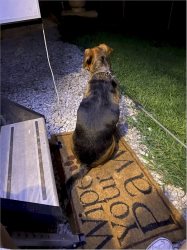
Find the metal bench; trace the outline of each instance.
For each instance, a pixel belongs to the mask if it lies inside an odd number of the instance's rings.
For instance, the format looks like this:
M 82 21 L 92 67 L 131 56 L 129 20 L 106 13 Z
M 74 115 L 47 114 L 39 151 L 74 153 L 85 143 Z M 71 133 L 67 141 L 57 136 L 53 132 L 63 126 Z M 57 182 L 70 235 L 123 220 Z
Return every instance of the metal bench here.
M 2 98 L 1 130 L 0 131 L 0 189 L 1 213 L 1 221 L 15 242 L 16 246 L 23 247 L 57 247 L 70 248 L 77 247 L 82 241 L 82 235 L 73 235 L 68 225 L 67 219 L 62 212 L 59 202 L 48 141 L 45 125 L 45 120 L 43 116 L 6 99 Z

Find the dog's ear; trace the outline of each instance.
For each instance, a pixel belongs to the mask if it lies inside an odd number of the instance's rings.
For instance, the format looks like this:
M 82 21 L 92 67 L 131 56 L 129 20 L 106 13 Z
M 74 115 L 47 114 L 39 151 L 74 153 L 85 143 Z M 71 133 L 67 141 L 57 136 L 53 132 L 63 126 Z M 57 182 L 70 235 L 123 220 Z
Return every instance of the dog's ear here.
M 98 47 L 102 49 L 107 55 L 107 56 L 110 55 L 113 50 L 113 49 L 108 46 L 109 45 L 104 44 L 100 44 Z
M 92 52 L 92 50 L 88 48 L 89 49 L 86 49 L 84 53 L 83 68 L 88 69 L 86 70 L 90 70 L 90 68 L 92 61 L 93 57 Z

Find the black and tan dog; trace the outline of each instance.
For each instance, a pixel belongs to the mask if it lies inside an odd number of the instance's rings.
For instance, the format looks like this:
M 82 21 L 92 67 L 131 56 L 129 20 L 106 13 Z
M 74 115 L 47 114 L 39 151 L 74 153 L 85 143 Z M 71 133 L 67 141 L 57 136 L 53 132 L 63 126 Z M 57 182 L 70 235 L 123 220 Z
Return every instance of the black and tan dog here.
M 72 150 L 80 162 L 82 167 L 79 173 L 71 179 L 74 179 L 82 177 L 93 167 L 103 164 L 111 158 L 116 149 L 116 141 L 115 139 L 116 125 L 119 119 L 119 103 L 120 95 L 117 81 L 114 78 L 111 73 L 109 58 L 110 53 L 113 52 L 111 48 L 104 44 L 100 44 L 99 46 L 85 50 L 83 67 L 91 72 L 91 78 L 89 82 L 83 99 L 78 109 L 76 128 L 72 137 Z

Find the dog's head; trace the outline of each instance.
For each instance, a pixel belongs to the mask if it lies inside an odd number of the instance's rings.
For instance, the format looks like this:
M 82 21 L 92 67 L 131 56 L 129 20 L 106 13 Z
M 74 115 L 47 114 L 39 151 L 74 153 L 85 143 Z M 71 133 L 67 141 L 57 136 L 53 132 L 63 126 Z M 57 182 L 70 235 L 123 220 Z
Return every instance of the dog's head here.
M 104 69 L 106 70 L 110 70 L 110 67 L 109 56 L 113 50 L 112 48 L 111 48 L 105 44 L 101 44 L 98 46 L 93 48 L 89 48 L 85 50 L 84 55 L 83 67 L 93 73 L 98 70 Z

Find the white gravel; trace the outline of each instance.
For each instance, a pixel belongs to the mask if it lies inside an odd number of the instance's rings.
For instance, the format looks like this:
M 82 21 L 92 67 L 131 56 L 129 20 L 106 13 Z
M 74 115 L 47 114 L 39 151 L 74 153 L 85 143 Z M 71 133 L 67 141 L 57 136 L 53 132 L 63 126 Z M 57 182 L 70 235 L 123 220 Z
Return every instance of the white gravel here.
M 58 91 L 60 98 L 60 105 L 58 105 L 56 96 L 51 76 L 47 62 L 43 40 L 41 26 L 32 25 L 25 33 L 24 28 L 17 28 L 11 32 L 11 36 L 5 31 L 1 44 L 2 58 L 2 73 L 1 86 L 3 95 L 14 101 L 15 101 L 44 115 L 46 119 L 47 130 L 49 135 L 61 132 L 74 130 L 76 122 L 76 114 L 79 104 L 82 99 L 85 87 L 89 78 L 89 73 L 82 69 L 82 64 L 83 52 L 77 46 L 61 41 L 57 30 L 52 26 L 47 27 L 46 35 L 50 58 L 56 81 Z M 120 106 L 120 117 L 119 130 L 142 161 L 145 160 L 141 157 L 149 152 L 147 147 L 142 144 L 142 137 L 140 133 L 135 127 L 129 128 L 126 122 L 126 117 L 130 116 L 136 120 L 137 111 L 132 100 L 125 96 L 122 96 Z M 183 214 L 186 219 L 187 197 L 183 190 L 170 185 L 165 185 L 161 176 L 154 172 L 152 174 L 170 200 Z M 11 37 L 15 35 L 13 40 Z

